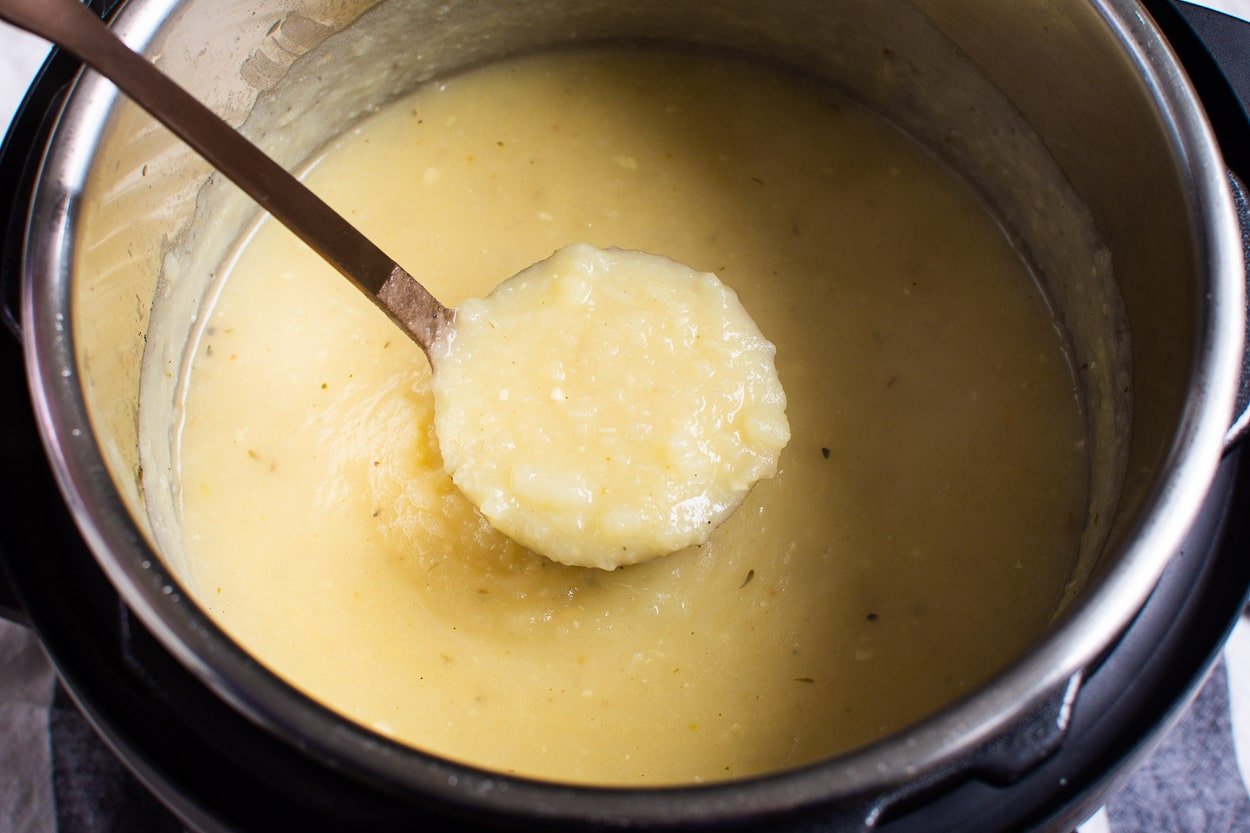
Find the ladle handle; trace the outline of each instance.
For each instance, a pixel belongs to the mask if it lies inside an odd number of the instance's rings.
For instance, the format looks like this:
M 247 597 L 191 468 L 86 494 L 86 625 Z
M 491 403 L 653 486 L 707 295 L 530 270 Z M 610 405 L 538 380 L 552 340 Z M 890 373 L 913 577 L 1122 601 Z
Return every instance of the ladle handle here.
M 207 160 L 377 303 L 390 317 L 402 326 L 427 353 L 439 330 L 450 322 L 453 314 L 379 248 L 303 184 L 141 56 L 126 46 L 79 0 L 0 0 L 0 18 L 70 51 L 102 75 Z

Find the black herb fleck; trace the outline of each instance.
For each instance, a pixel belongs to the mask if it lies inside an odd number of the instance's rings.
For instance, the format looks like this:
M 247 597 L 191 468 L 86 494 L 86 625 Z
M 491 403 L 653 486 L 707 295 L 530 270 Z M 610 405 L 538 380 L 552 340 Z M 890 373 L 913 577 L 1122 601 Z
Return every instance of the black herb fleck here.
M 827 447 L 820 448 L 821 454 L 824 459 L 828 459 L 831 453 L 830 449 Z
M 879 618 L 878 614 L 874 612 L 869 612 L 866 617 L 867 621 L 872 622 L 876 622 Z
M 797 677 L 793 680 L 797 682 L 812 684 L 815 683 L 815 679 L 808 677 Z
M 749 569 L 747 574 L 740 586 L 740 589 L 744 587 L 752 581 L 755 575 L 755 571 L 753 569 Z

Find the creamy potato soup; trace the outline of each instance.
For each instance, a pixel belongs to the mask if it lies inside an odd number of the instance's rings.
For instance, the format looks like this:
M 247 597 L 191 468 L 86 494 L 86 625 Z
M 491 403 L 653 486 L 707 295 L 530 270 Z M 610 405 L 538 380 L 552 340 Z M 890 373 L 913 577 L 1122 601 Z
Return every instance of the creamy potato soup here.
M 1057 606 L 1084 521 L 1087 469 L 1084 420 L 1059 331 L 1025 264 L 966 184 L 875 114 L 806 82 L 724 57 L 609 49 L 528 56 L 433 83 L 374 115 L 328 149 L 306 181 L 451 306 L 487 294 L 501 281 L 573 242 L 653 252 L 720 276 L 774 345 L 791 435 L 774 478 L 760 482 L 703 545 L 614 571 L 563 566 L 531 553 L 493 528 L 446 474 L 435 434 L 431 373 L 423 353 L 370 303 L 277 224 L 265 221 L 241 246 L 203 330 L 190 371 L 179 450 L 182 519 L 195 596 L 230 634 L 286 680 L 351 719 L 410 745 L 489 769 L 575 783 L 641 785 L 730 779 L 797 766 L 862 745 L 931 713 L 993 674 L 1042 632 Z
M 501 284 L 487 298 L 466 300 L 431 349 L 436 437 L 444 464 L 456 485 L 497 529 L 524 546 L 564 564 L 612 569 L 701 544 L 738 505 L 758 479 L 775 475 L 779 454 L 789 440 L 785 395 L 774 367 L 774 351 L 733 292 L 709 272 L 701 273 L 662 255 L 618 249 L 603 250 L 583 243 L 570 245 Z

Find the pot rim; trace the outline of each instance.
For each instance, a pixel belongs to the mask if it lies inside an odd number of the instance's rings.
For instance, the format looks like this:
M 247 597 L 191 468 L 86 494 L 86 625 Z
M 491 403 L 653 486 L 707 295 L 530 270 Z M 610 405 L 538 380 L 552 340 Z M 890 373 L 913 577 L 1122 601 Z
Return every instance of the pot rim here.
M 780 773 L 705 785 L 634 788 L 572 786 L 498 774 L 437 757 L 383 738 L 320 705 L 267 670 L 213 623 L 166 568 L 129 512 L 106 467 L 88 417 L 73 340 L 71 290 L 78 208 L 97 145 L 119 94 L 93 72 L 81 73 L 60 114 L 43 159 L 28 218 L 22 264 L 22 317 L 28 381 L 42 439 L 62 493 L 86 542 L 120 596 L 167 649 L 208 687 L 251 720 L 327 764 L 401 794 L 426 793 L 466 810 L 550 821 L 670 825 L 761 818 L 829 804 L 861 808 L 873 820 L 888 796 L 908 782 L 967 758 L 1010 729 L 1034 707 L 1062 691 L 1061 728 L 1083 672 L 1100 658 L 1139 610 L 1200 510 L 1223 452 L 1239 376 L 1244 318 L 1244 265 L 1240 231 L 1220 151 L 1196 95 L 1172 51 L 1137 0 L 1096 0 L 1093 5 L 1147 85 L 1159 112 L 1183 182 L 1199 273 L 1195 352 L 1189 390 L 1161 479 L 1155 483 L 1115 566 L 1027 653 L 976 690 L 921 722 L 848 754 Z M 114 29 L 132 48 L 143 49 L 171 16 L 181 0 L 130 0 L 115 17 Z

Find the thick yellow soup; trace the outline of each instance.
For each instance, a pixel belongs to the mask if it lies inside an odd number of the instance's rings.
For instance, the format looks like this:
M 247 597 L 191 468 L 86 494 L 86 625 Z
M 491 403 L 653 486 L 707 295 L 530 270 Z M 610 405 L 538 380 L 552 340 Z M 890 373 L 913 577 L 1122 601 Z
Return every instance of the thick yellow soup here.
M 488 294 L 499 282 L 572 242 L 653 252 L 720 276 L 774 345 L 791 434 L 775 477 L 760 482 L 703 545 L 613 572 L 556 565 L 500 535 L 450 481 L 436 443 L 430 369 L 422 352 L 369 302 L 273 221 L 242 243 L 195 351 L 179 448 L 183 527 L 196 597 L 233 637 L 285 679 L 347 717 L 415 747 L 490 769 L 582 784 L 672 784 L 735 778 L 799 765 L 859 746 L 931 713 L 998 670 L 1047 627 L 1074 558 L 1086 500 L 1085 424 L 1059 330 L 1021 258 L 965 183 L 870 111 L 799 80 L 725 58 L 653 51 L 598 50 L 525 57 L 431 84 L 370 118 L 327 150 L 306 181 L 449 305 Z
M 785 396 L 774 365 L 775 348 L 761 333 L 734 293 L 709 272 L 701 273 L 662 255 L 572 244 L 504 282 L 485 298 L 466 301 L 455 313 L 455 327 L 445 327 L 431 349 L 436 436 L 444 466 L 454 482 L 496 529 L 535 552 L 567 565 L 612 569 L 702 544 L 761 478 L 773 476 L 789 436 Z

